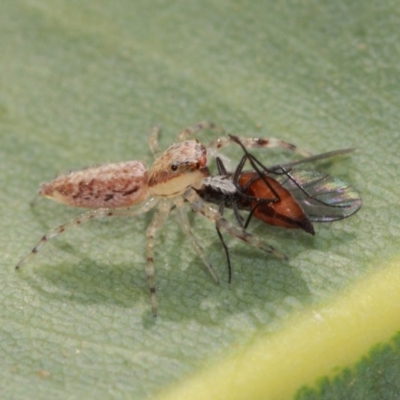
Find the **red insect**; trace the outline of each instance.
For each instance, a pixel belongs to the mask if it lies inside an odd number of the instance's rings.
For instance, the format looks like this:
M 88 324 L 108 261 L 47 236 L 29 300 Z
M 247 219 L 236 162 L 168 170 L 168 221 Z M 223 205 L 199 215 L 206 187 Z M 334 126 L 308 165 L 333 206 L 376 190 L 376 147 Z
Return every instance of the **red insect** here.
M 251 171 L 240 173 L 237 182 L 240 188 L 239 197 L 237 204 L 240 209 L 250 209 L 250 216 L 253 216 L 268 224 L 289 228 L 300 228 L 309 233 L 314 235 L 314 227 L 304 211 L 288 189 L 287 189 L 275 179 L 267 175 L 259 175 L 257 172 Z
M 295 167 L 299 164 L 315 161 L 351 152 L 355 149 L 342 149 L 304 158 L 294 162 L 266 167 L 254 155 L 250 154 L 237 136 L 229 135 L 233 141 L 240 145 L 245 155 L 233 173 L 227 171 L 221 159 L 217 158 L 217 163 L 219 174 L 207 179 L 203 188 L 197 192 L 207 201 L 219 204 L 221 215 L 225 207 L 232 208 L 239 224 L 246 229 L 253 217 L 268 224 L 293 229 L 299 228 L 310 234 L 315 235 L 313 222 L 332 222 L 346 218 L 357 212 L 363 203 L 358 192 L 348 184 L 340 179 L 312 170 L 303 170 Z M 217 230 L 227 255 L 230 281 L 230 263 L 228 250 L 218 229 Z M 244 166 L 248 160 L 253 170 L 244 171 Z M 246 219 L 242 218 L 241 211 L 249 211 Z

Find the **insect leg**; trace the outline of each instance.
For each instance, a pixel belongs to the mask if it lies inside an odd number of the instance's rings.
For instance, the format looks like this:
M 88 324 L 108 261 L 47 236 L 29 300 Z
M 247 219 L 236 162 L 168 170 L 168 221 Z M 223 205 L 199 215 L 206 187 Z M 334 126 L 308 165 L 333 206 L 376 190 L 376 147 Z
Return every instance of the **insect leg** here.
M 99 219 L 104 217 L 123 216 L 135 216 L 145 212 L 152 208 L 157 203 L 157 199 L 151 197 L 143 206 L 136 210 L 102 208 L 87 212 L 68 222 L 50 230 L 43 236 L 31 251 L 31 252 L 21 259 L 15 268 L 19 269 L 33 258 L 49 240 L 54 238 L 72 228 L 79 226 L 92 220 L 93 219 Z
M 167 200 L 162 200 L 159 206 L 159 212 L 156 214 L 151 223 L 148 227 L 146 233 L 147 240 L 146 253 L 146 265 L 145 272 L 146 272 L 149 289 L 153 316 L 157 316 L 157 302 L 155 282 L 154 255 L 155 236 L 158 230 L 161 228 L 169 214 L 171 206 L 170 202 Z
M 201 199 L 193 189 L 189 188 L 184 194 L 185 199 L 189 201 L 193 210 L 200 213 L 216 224 L 217 229 L 224 231 L 233 236 L 253 246 L 273 255 L 278 258 L 287 259 L 285 255 L 277 250 L 272 246 L 264 242 L 244 229 L 231 223 L 221 216 L 219 212 L 210 206 Z
M 320 200 L 307 191 L 305 187 L 292 175 L 292 166 L 307 162 L 314 161 L 348 153 L 355 150 L 352 148 L 342 149 L 304 158 L 303 159 L 286 164 L 269 167 L 264 166 L 258 159 L 248 152 L 246 148 L 237 136 L 229 135 L 235 142 L 241 146 L 245 154 L 234 175 L 234 182 L 237 184 L 239 176 L 243 168 L 245 157 L 248 159 L 253 169 L 257 172 L 259 177 L 263 180 L 265 184 L 278 199 L 279 197 L 271 185 L 269 184 L 265 174 L 286 175 L 289 180 L 303 193 L 305 197 L 323 205 L 329 207 L 335 207 L 331 204 Z M 244 226 L 246 229 L 252 216 L 258 207 L 260 207 L 263 203 L 271 201 L 265 199 L 262 201 L 257 201 L 256 206 L 252 209 Z M 322 174 L 319 178 L 313 181 L 314 186 L 319 182 L 321 182 L 327 178 Z M 241 190 L 243 188 L 239 188 L 238 192 L 242 195 Z M 336 193 L 336 191 L 331 186 L 332 191 Z M 344 207 L 348 207 L 347 203 Z M 217 165 L 218 163 L 218 157 L 217 159 Z
M 196 239 L 191 230 L 190 225 L 185 208 L 184 207 L 184 201 L 180 198 L 175 201 L 177 211 L 178 221 L 184 233 L 190 240 L 192 246 L 204 264 L 215 281 L 219 284 L 219 279 L 215 272 L 213 267 L 208 260 L 205 253 L 203 249 Z
M 229 249 L 227 245 L 219 228 L 216 225 L 216 230 L 220 240 L 225 252 L 227 261 L 228 269 L 228 283 L 231 283 L 232 277 L 232 271 L 230 259 Z

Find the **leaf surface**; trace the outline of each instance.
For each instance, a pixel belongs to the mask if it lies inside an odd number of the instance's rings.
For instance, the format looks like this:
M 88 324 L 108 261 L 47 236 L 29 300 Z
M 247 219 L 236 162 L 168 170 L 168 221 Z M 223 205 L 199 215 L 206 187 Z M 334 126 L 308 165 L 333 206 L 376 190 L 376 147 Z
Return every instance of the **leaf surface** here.
M 397 2 L 261 1 L 178 1 L 4 0 L 0 12 L 0 70 L 1 250 L 1 385 L 3 398 L 142 398 L 150 396 L 177 396 L 193 386 L 199 399 L 218 393 L 219 398 L 240 398 L 252 379 L 255 396 L 280 399 L 307 394 L 322 399 L 331 398 L 316 382 L 329 382 L 349 367 L 355 374 L 357 361 L 381 370 L 382 382 L 390 382 L 395 389 L 399 374 L 384 356 L 378 366 L 368 352 L 377 343 L 385 348 L 399 329 L 397 289 L 399 285 L 400 188 L 395 177 L 399 168 L 399 16 Z M 212 224 L 199 215 L 189 215 L 195 232 L 223 281 L 215 286 L 172 216 L 157 236 L 156 269 L 160 316 L 155 320 L 151 316 L 145 272 L 145 231 L 152 218 L 152 213 L 133 219 L 95 221 L 66 233 L 45 246 L 32 263 L 16 274 L 13 267 L 47 230 L 78 215 L 78 211 L 41 199 L 33 209 L 29 205 L 41 181 L 47 181 L 60 173 L 100 163 L 139 159 L 150 165 L 153 160 L 147 143 L 151 126 L 162 125 L 161 148 L 171 145 L 180 130 L 202 120 L 214 121 L 233 133 L 245 136 L 278 137 L 316 153 L 357 146 L 356 154 L 316 164 L 318 169 L 351 183 L 362 194 L 364 205 L 359 213 L 347 220 L 316 226 L 316 236 L 254 224 L 253 231 L 290 256 L 289 262 L 274 259 L 229 238 L 234 272 L 232 285 L 228 285 L 225 257 Z M 293 160 L 293 156 L 278 150 L 257 152 L 266 164 Z M 361 384 L 365 400 L 378 398 L 379 388 Z M 197 136 L 204 144 L 216 138 L 216 132 L 203 132 Z M 216 373 L 235 359 L 230 376 Z M 267 386 L 268 370 L 281 381 Z M 396 346 L 390 347 L 392 359 L 397 359 Z M 349 396 L 359 393 L 349 385 Z

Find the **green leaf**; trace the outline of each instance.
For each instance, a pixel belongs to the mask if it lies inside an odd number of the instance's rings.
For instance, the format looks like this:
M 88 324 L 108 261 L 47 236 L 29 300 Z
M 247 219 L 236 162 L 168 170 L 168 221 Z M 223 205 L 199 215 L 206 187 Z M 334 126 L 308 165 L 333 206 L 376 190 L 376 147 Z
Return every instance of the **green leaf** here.
M 322 1 L 147 1 L 4 0 L 1 7 L 0 66 L 1 208 L 2 222 L 0 364 L 2 398 L 141 398 L 158 395 L 162 398 L 291 398 L 295 397 L 330 399 L 333 380 L 351 376 L 358 386 L 347 385 L 346 399 L 363 392 L 363 399 L 390 398 L 392 392 L 379 390 L 381 384 L 396 388 L 399 372 L 389 361 L 398 358 L 397 347 L 387 344 L 399 329 L 399 280 L 400 188 L 395 177 L 399 166 L 399 16 L 397 2 L 356 0 L 349 3 Z M 150 166 L 153 159 L 147 145 L 150 128 L 159 123 L 163 128 L 162 149 L 171 144 L 180 130 L 202 120 L 212 120 L 233 133 L 246 136 L 277 137 L 317 153 L 353 146 L 359 149 L 354 155 L 318 163 L 318 169 L 339 177 L 355 186 L 365 200 L 362 210 L 351 219 L 316 226 L 316 237 L 255 223 L 253 231 L 288 255 L 290 262 L 279 261 L 229 238 L 233 268 L 233 284 L 227 285 L 226 259 L 212 224 L 201 216 L 189 214 L 195 232 L 222 280 L 215 286 L 171 215 L 157 238 L 155 263 L 160 317 L 152 318 L 145 274 L 145 232 L 153 213 L 138 217 L 94 221 L 64 234 L 47 244 L 32 262 L 17 273 L 13 267 L 46 231 L 78 215 L 79 211 L 41 199 L 32 209 L 29 205 L 41 181 L 47 181 L 62 172 L 104 162 L 140 159 Z M 294 159 L 280 150 L 257 152 L 265 164 Z M 379 371 L 375 387 L 363 382 L 358 363 Z M 198 137 L 204 144 L 216 138 L 216 132 L 199 133 Z M 378 343 L 381 347 L 368 358 L 369 350 Z M 393 357 L 381 357 L 382 352 L 389 352 Z

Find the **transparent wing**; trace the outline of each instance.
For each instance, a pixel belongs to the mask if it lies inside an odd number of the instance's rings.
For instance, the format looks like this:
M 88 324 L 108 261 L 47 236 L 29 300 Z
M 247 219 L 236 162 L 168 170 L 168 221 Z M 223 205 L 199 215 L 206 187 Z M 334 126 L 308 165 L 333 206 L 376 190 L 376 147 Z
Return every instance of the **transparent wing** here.
M 289 172 L 289 176 L 285 175 L 273 175 L 285 188 L 289 190 L 312 222 L 331 222 L 346 218 L 352 215 L 358 211 L 362 204 L 362 200 L 358 192 L 348 184 L 340 179 L 315 171 L 299 170 L 293 169 Z

